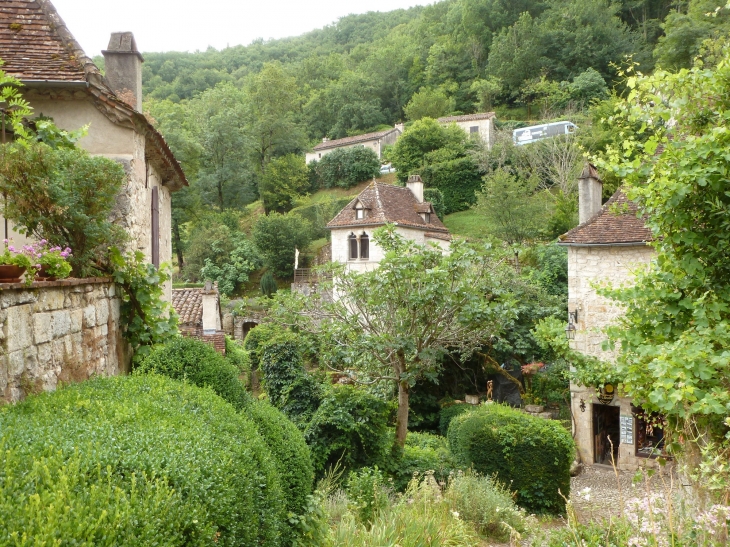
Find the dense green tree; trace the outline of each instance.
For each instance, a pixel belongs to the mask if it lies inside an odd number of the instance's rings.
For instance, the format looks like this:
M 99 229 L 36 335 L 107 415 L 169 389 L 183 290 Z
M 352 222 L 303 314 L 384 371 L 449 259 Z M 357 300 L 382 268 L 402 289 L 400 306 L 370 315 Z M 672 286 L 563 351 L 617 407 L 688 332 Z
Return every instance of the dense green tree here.
M 294 271 L 295 249 L 304 250 L 311 241 L 311 224 L 306 220 L 295 214 L 283 215 L 275 212 L 268 215 L 259 217 L 253 227 L 252 236 L 254 242 L 263 257 L 266 264 L 278 278 L 292 279 Z
M 259 193 L 266 212 L 275 211 L 281 213 L 288 212 L 294 205 L 295 201 L 308 191 L 310 186 L 308 169 L 302 155 L 289 154 L 284 156 L 271 160 L 259 183 Z
M 337 149 L 325 155 L 320 161 L 310 164 L 310 168 L 314 170 L 317 186 L 321 188 L 330 188 L 334 187 L 349 188 L 379 175 L 380 171 L 380 161 L 374 151 L 363 146 Z
M 423 88 L 412 96 L 410 101 L 404 108 L 405 115 L 410 120 L 419 120 L 423 118 L 436 118 L 447 115 L 453 111 L 455 107 L 455 103 L 454 99 L 449 97 L 445 90 L 441 88 Z

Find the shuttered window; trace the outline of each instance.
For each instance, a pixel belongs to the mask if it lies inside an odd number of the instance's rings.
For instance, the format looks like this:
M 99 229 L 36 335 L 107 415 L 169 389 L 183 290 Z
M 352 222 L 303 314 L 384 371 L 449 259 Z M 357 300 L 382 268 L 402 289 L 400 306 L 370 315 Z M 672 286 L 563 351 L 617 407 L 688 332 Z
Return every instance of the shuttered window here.
M 152 188 L 151 207 L 151 255 L 152 263 L 154 266 L 159 268 L 160 263 L 159 252 L 159 196 L 158 187 L 156 186 Z

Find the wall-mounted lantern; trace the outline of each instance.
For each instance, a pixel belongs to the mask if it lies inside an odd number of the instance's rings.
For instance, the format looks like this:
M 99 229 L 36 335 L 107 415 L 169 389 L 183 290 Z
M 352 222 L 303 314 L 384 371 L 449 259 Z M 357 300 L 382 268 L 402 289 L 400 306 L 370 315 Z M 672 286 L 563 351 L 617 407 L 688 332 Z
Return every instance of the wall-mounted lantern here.
M 565 330 L 566 332 L 566 336 L 568 340 L 572 340 L 575 338 L 576 330 L 576 326 L 578 319 L 578 311 L 577 310 L 573 311 L 568 311 L 568 324 Z
M 581 398 L 580 401 L 579 407 L 581 412 L 585 412 L 586 410 L 586 405 L 585 400 Z

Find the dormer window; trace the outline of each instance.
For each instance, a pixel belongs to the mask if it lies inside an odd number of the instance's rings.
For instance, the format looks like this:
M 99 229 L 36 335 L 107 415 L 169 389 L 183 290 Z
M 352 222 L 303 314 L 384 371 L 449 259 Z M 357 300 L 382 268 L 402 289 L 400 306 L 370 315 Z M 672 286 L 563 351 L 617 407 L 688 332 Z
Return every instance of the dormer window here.
M 364 219 L 365 217 L 365 210 L 360 208 L 359 208 L 357 209 L 356 210 L 356 219 Z
M 430 213 L 428 212 L 427 211 L 424 215 L 424 220 L 426 223 L 430 223 Z

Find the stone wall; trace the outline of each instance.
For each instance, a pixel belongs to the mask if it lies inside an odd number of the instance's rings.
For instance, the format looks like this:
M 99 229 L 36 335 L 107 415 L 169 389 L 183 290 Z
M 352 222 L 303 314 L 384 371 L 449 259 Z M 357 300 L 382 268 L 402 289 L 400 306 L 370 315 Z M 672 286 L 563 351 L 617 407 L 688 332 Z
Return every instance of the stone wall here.
M 122 337 L 119 323 L 120 313 L 120 299 L 117 287 L 108 278 L 88 278 L 35 283 L 29 288 L 20 283 L 0 285 L 0 404 L 18 401 L 30 393 L 56 389 L 59 385 L 87 379 L 94 375 L 113 375 L 129 371 L 130 353 Z
M 653 248 L 646 245 L 632 246 L 620 246 L 568 247 L 569 310 L 578 312 L 575 338 L 571 343 L 572 348 L 585 354 L 609 361 L 615 360 L 615 351 L 606 351 L 601 347 L 606 338 L 602 331 L 624 313 L 621 307 L 597 293 L 597 287 L 609 284 L 616 286 L 632 284 L 636 270 L 649 262 L 654 256 Z M 571 384 L 571 402 L 575 425 L 575 438 L 582 462 L 589 465 L 594 463 L 593 412 L 594 405 L 599 405 L 594 388 Z M 633 470 L 642 465 L 650 464 L 649 460 L 636 456 L 635 444 L 620 444 L 617 466 L 625 470 Z M 620 407 L 620 416 L 632 416 L 631 400 L 624 397 L 615 397 L 609 406 Z M 581 411 L 581 400 L 584 404 Z

